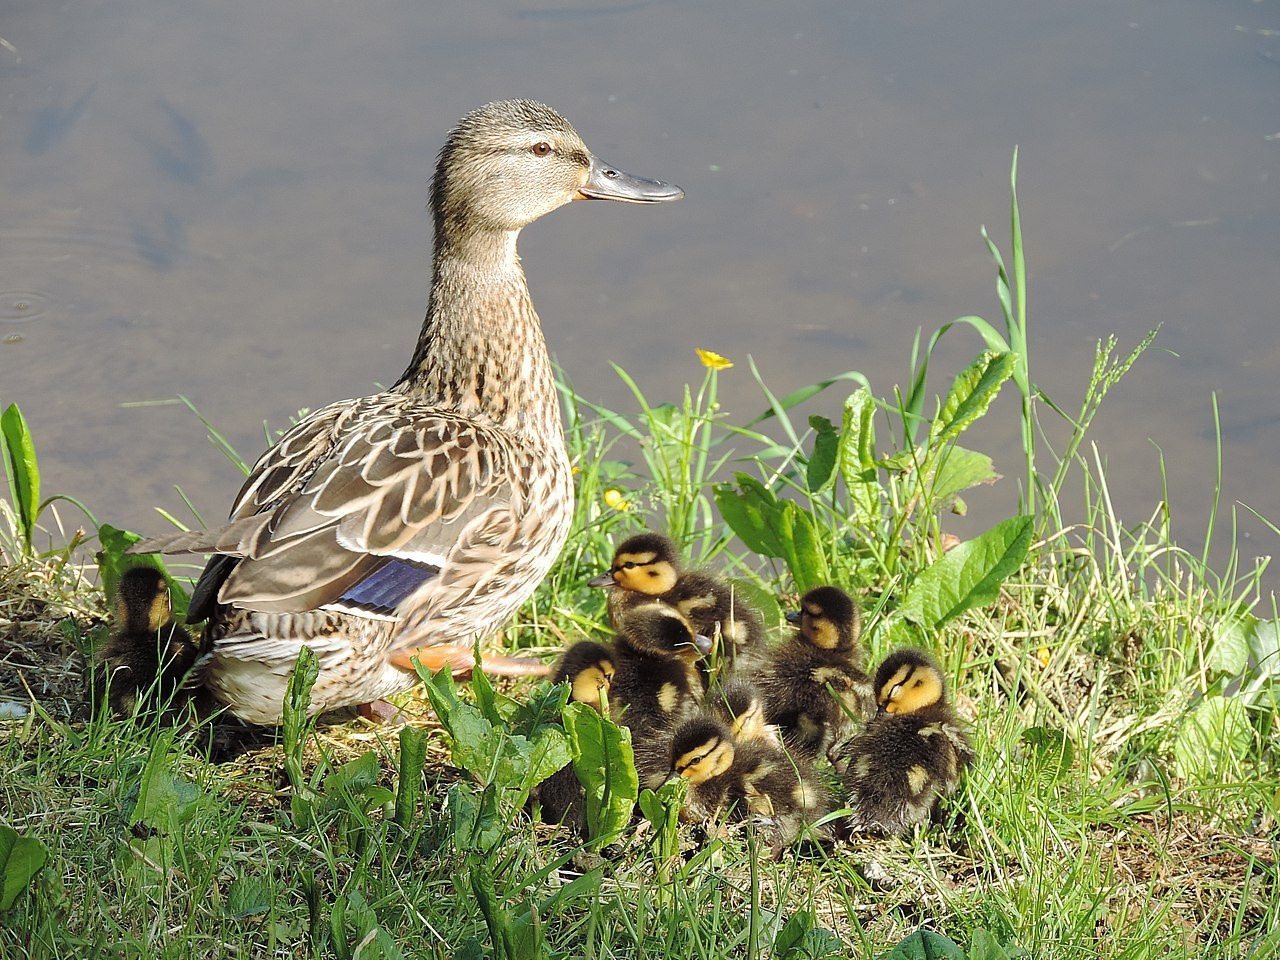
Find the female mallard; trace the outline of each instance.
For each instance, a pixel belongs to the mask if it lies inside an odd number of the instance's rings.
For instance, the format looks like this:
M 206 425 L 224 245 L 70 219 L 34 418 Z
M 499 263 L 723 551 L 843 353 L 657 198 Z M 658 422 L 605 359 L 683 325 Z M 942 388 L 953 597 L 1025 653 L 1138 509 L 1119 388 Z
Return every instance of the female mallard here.
M 290 672 L 303 645 L 314 650 L 321 668 L 310 700 L 312 712 L 371 701 L 413 686 L 412 657 L 430 669 L 470 667 L 472 642 L 508 620 L 546 575 L 566 539 L 573 507 L 572 486 L 552 368 L 515 245 L 521 228 L 575 198 L 649 203 L 680 199 L 679 187 L 618 172 L 593 156 L 566 119 L 542 103 L 516 100 L 488 104 L 461 119 L 441 151 L 430 195 L 436 238 L 430 301 L 414 355 L 399 381 L 388 391 L 328 405 L 302 420 L 256 462 L 223 527 L 147 540 L 137 551 L 214 553 L 193 593 L 189 620 L 207 619 L 200 681 L 217 701 L 248 722 L 277 723 Z M 490 663 L 518 669 L 529 662 Z

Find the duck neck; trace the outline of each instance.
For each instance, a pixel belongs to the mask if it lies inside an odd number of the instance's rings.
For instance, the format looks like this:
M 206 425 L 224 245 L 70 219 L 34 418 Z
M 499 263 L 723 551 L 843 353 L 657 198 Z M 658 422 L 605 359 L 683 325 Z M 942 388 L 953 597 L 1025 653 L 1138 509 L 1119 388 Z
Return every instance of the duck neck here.
M 457 234 L 444 230 L 438 232 L 430 300 L 413 359 L 393 389 L 421 397 L 424 401 L 474 419 L 492 422 L 512 431 L 549 440 L 563 436 L 558 401 L 549 355 L 516 249 L 517 231 L 485 230 Z

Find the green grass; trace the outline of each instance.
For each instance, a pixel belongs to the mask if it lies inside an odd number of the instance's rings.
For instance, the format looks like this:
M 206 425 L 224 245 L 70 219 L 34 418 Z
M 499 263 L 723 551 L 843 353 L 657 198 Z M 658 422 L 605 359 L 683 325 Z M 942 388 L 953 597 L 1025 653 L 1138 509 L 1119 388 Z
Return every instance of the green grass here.
M 499 803 L 501 843 L 481 847 L 462 838 L 444 796 L 462 780 L 420 690 L 403 700 L 426 771 L 400 755 L 400 734 L 353 720 L 293 724 L 284 739 L 222 764 L 209 763 L 196 734 L 139 719 L 115 721 L 86 707 L 86 657 L 102 637 L 103 600 L 84 549 L 34 493 L 0 506 L 0 697 L 31 703 L 30 715 L 0 723 L 0 821 L 48 848 L 47 865 L 0 918 L 0 957 L 665 957 L 719 958 L 879 957 L 922 924 L 989 958 L 1020 948 L 1036 958 L 1272 957 L 1280 946 L 1277 631 L 1273 601 L 1260 604 L 1262 566 L 1243 570 L 1234 550 L 1220 570 L 1176 542 L 1164 502 L 1141 524 L 1114 515 L 1104 473 L 1086 435 L 1107 393 L 1151 340 L 1120 356 L 1108 340 L 1072 413 L 1037 390 L 1027 358 L 1026 274 L 1014 201 L 1012 274 L 997 268 L 1003 330 L 974 317 L 953 328 L 979 332 L 985 352 L 944 390 L 930 383 L 929 355 L 950 324 L 914 350 L 900 391 L 851 371 L 780 398 L 761 381 L 761 417 L 734 417 L 717 405 L 718 377 L 754 375 L 754 367 L 710 370 L 674 404 L 657 404 L 620 370 L 636 399 L 635 414 L 600 409 L 564 388 L 579 495 L 573 536 L 557 566 L 498 645 L 549 652 L 603 629 L 603 598 L 584 583 L 604 566 L 618 537 L 651 524 L 672 531 L 698 560 L 731 572 L 753 596 L 790 598 L 810 578 L 830 579 L 857 590 L 866 608 L 872 658 L 905 641 L 938 651 L 972 731 L 978 757 L 942 831 L 768 859 L 740 829 L 703 843 L 683 834 L 681 857 L 662 861 L 654 835 L 634 830 L 602 855 Z M 908 615 L 912 593 L 946 578 L 947 518 L 969 498 L 1009 502 L 1010 493 L 986 486 L 993 464 L 957 443 L 1007 378 L 1019 392 L 1024 449 L 995 458 L 1021 461 L 1018 502 L 1007 513 L 1030 518 L 1033 542 L 946 616 Z M 1057 452 L 1042 438 L 1041 417 L 1065 418 L 1070 441 Z M 833 412 L 828 398 L 849 385 L 858 389 Z M 751 510 L 768 514 L 766 528 L 751 526 Z

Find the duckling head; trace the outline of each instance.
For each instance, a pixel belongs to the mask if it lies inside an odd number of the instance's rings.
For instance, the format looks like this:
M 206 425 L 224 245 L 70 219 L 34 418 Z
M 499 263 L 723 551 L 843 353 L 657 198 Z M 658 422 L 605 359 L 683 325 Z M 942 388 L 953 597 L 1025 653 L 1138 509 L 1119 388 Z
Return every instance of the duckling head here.
M 766 727 L 764 703 L 759 691 L 753 684 L 737 680 L 730 680 L 722 686 L 714 689 L 708 693 L 706 698 L 710 709 L 732 718 L 729 725 L 733 737 L 737 740 L 747 740 L 758 739 L 766 736 Z
M 629 538 L 616 548 L 611 568 L 588 582 L 592 587 L 615 587 L 651 596 L 659 596 L 674 588 L 680 576 L 681 564 L 674 542 L 665 536 L 649 532 Z
M 945 701 L 945 686 L 943 676 L 935 661 L 921 650 L 908 648 L 895 651 L 887 657 L 877 670 L 875 681 L 877 703 L 882 711 L 892 714 L 909 714 Z
M 695 633 L 685 618 L 673 607 L 660 603 L 646 603 L 627 612 L 619 628 L 620 634 L 632 647 L 654 656 L 675 656 L 688 661 L 695 660 L 710 652 L 713 644 L 709 638 Z
M 436 218 L 438 241 L 460 231 L 513 232 L 574 199 L 606 199 L 637 203 L 653 203 L 682 198 L 684 192 L 673 185 L 627 174 L 594 157 L 568 121 L 552 108 L 534 101 L 518 99 L 490 103 L 469 113 L 459 121 L 442 148 L 432 186 L 432 208 Z
M 786 614 L 788 622 L 800 625 L 800 636 L 814 646 L 826 650 L 845 652 L 852 650 L 858 641 L 860 634 L 860 619 L 857 607 L 846 592 L 835 586 L 823 586 L 811 590 L 802 597 L 799 611 Z
M 703 783 L 730 770 L 735 758 L 735 749 L 732 734 L 724 724 L 709 717 L 697 717 L 684 723 L 676 730 L 672 742 L 672 773 L 695 785 Z
M 126 570 L 122 573 L 117 587 L 115 609 L 117 628 L 130 633 L 157 633 L 171 618 L 170 595 L 166 579 L 159 570 L 148 566 L 136 566 Z
M 601 693 L 609 690 L 615 671 L 615 666 L 602 647 L 585 645 L 580 649 L 571 651 L 567 654 L 563 668 L 570 680 L 573 700 L 589 704 L 599 710 L 601 703 Z

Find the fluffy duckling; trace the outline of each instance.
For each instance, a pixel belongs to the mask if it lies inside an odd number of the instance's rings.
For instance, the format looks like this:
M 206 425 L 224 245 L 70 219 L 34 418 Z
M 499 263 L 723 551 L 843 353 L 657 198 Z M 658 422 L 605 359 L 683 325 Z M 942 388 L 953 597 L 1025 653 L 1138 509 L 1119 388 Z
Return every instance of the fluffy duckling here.
M 781 743 L 777 727 L 767 724 L 764 699 L 758 687 L 753 683 L 739 677 L 731 677 L 714 686 L 706 693 L 703 703 L 704 710 L 711 716 L 727 725 L 735 741 L 747 741 L 761 739 L 777 744 Z
M 671 742 L 671 770 L 690 784 L 682 817 L 694 821 L 706 821 L 725 813 L 732 819 L 741 820 L 752 814 L 770 820 L 775 830 L 775 853 L 795 839 L 804 824 L 826 813 L 827 802 L 813 772 L 803 760 L 792 756 L 766 738 L 735 740 L 729 726 L 707 713 L 684 722 L 674 733 Z
M 144 694 L 160 703 L 167 703 L 176 696 L 200 652 L 187 631 L 173 621 L 168 583 L 160 570 L 147 566 L 136 566 L 123 572 L 118 585 L 115 606 L 116 629 L 100 652 L 99 659 L 104 668 L 99 682 L 113 713 L 123 716 L 132 712 Z
M 568 682 L 572 685 L 570 699 L 589 704 L 599 712 L 602 710 L 602 700 L 609 692 L 615 671 L 614 661 L 615 655 L 609 647 L 597 642 L 584 640 L 573 645 L 564 654 L 553 672 L 552 683 Z
M 669 768 L 670 734 L 675 725 L 694 711 L 701 698 L 702 686 L 696 663 L 711 648 L 709 639 L 694 632 L 688 622 L 672 607 L 659 603 L 651 603 L 626 611 L 613 644 L 615 672 L 610 683 L 610 707 L 616 717 L 631 730 L 635 763 L 643 786 L 654 788 L 661 785 Z
M 675 543 L 665 536 L 648 532 L 627 539 L 616 549 L 610 569 L 588 582 L 592 587 L 609 587 L 609 615 L 615 627 L 626 610 L 643 603 L 657 601 L 676 607 L 698 633 L 710 637 L 721 636 L 723 656 L 729 661 L 745 652 L 763 649 L 765 634 L 761 618 L 725 580 L 705 572 L 684 570 Z
M 755 677 L 766 702 L 765 720 L 780 727 L 788 747 L 811 759 L 820 756 L 851 727 L 848 712 L 865 719 L 876 712 L 871 682 L 863 670 L 866 655 L 860 641 L 860 620 L 857 607 L 847 593 L 834 586 L 821 586 L 803 595 L 798 613 L 789 613 L 787 619 L 800 627 L 794 636 L 771 651 Z
M 917 649 L 901 649 L 888 656 L 876 672 L 875 687 L 879 712 L 848 745 L 845 784 L 854 813 L 850 824 L 855 831 L 892 835 L 901 834 L 935 814 L 941 799 L 954 793 L 964 769 L 974 760 L 968 737 L 947 702 L 944 677 L 932 657 Z

